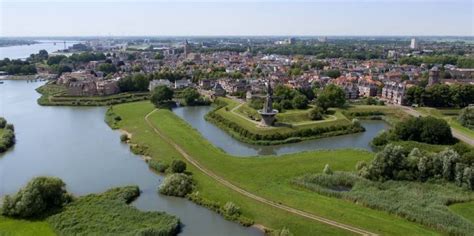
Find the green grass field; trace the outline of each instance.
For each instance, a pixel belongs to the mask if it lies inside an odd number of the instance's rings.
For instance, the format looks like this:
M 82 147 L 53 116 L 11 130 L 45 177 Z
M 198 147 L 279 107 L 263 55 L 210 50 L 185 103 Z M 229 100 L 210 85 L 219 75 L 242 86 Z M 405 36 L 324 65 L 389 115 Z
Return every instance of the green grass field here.
M 449 207 L 451 211 L 452 211 L 468 220 L 472 222 L 474 222 L 474 202 L 472 201 L 470 202 L 454 204 Z
M 474 139 L 474 130 L 472 130 L 468 128 L 463 126 L 458 122 L 457 117 L 459 114 L 461 110 L 459 109 L 441 109 L 425 107 L 421 107 L 416 109 L 419 112 L 423 114 L 433 116 L 437 118 L 445 119 L 452 128 L 465 135 L 473 139 Z
M 46 236 L 55 235 L 54 231 L 46 221 L 33 221 L 14 219 L 4 217 L 0 215 L 0 235 L 5 235 L 12 236 L 16 235 L 21 236 Z
M 168 110 L 160 110 L 151 115 L 150 119 L 157 128 L 179 145 L 208 169 L 238 186 L 255 194 L 277 202 L 340 222 L 356 226 L 382 235 L 436 235 L 441 233 L 382 211 L 370 209 L 345 200 L 328 197 L 300 188 L 295 187 L 290 183 L 293 178 L 306 174 L 321 172 L 325 164 L 329 164 L 333 170 L 344 171 L 353 171 L 356 163 L 361 160 L 372 160 L 373 153 L 356 150 L 343 150 L 304 152 L 290 155 L 241 158 L 231 156 L 218 149 L 206 140 L 195 130 L 191 126 Z M 243 196 L 225 187 L 199 171 L 192 166 L 188 165 L 190 170 L 197 181 L 197 189 L 203 197 L 212 201 L 223 203 L 231 200 L 242 208 L 243 215 L 252 219 L 257 223 L 275 229 L 286 227 L 296 235 L 344 235 L 350 233 L 345 231 L 273 208 Z M 114 107 L 114 112 L 121 116 L 122 120 L 118 122 L 119 127 L 133 134 L 131 142 L 147 147 L 147 155 L 155 159 L 170 163 L 173 159 L 183 159 L 173 147 L 162 140 L 146 123 L 143 117 L 155 108 L 149 102 L 138 102 L 118 105 Z

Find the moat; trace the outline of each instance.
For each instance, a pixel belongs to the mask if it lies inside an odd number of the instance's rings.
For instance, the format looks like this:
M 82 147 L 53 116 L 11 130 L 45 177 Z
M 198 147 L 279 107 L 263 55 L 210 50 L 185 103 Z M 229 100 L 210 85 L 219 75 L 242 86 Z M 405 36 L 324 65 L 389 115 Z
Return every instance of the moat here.
M 40 96 L 35 91 L 43 82 L 7 81 L 0 86 L 0 116 L 4 116 L 16 126 L 17 143 L 13 149 L 0 156 L 0 196 L 14 193 L 33 177 L 43 175 L 61 177 L 66 183 L 69 191 L 77 195 L 101 192 L 113 187 L 138 184 L 144 193 L 132 204 L 141 210 L 154 211 L 164 211 L 180 218 L 184 226 L 181 235 L 263 235 L 257 228 L 246 228 L 224 219 L 219 215 L 205 208 L 196 205 L 185 199 L 161 196 L 157 192 L 157 188 L 163 178 L 150 171 L 143 160 L 129 151 L 129 147 L 119 141 L 120 133 L 109 128 L 104 121 L 105 107 L 46 107 L 37 105 L 36 99 Z M 268 146 L 249 145 L 235 140 L 223 131 L 204 120 L 204 116 L 212 107 L 181 107 L 174 109 L 175 113 L 187 121 L 212 143 L 227 152 L 237 156 L 276 155 L 295 152 L 321 149 L 352 148 L 370 149 L 368 143 L 381 130 L 387 128 L 387 123 L 380 121 L 363 121 L 366 132 L 284 145 Z

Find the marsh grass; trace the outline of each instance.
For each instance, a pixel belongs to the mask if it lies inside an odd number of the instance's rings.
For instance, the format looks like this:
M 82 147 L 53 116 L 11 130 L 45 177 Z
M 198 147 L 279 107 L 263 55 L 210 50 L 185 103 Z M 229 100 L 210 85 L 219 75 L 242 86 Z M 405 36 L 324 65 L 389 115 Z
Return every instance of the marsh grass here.
M 463 235 L 468 235 L 474 233 L 474 223 L 450 211 L 449 206 L 451 204 L 470 201 L 474 199 L 474 193 L 471 191 L 464 190 L 452 184 L 431 182 L 432 183 L 424 183 L 401 181 L 374 182 L 360 177 L 348 172 L 337 172 L 332 175 L 309 175 L 298 178 L 292 182 L 296 185 L 308 189 L 327 196 L 345 199 L 371 208 L 388 212 L 418 223 L 444 231 L 450 234 Z M 350 191 L 337 191 L 339 187 L 351 188 Z

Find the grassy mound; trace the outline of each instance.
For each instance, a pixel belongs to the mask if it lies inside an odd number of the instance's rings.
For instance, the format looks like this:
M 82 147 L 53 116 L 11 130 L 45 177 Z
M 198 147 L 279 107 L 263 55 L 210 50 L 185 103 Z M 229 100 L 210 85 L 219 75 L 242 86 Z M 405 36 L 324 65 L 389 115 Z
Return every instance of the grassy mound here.
M 137 186 L 128 186 L 130 187 L 115 188 L 101 194 L 93 194 L 78 198 L 77 200 L 70 204 L 61 212 L 48 218 L 48 221 L 56 232 L 61 235 L 127 235 L 176 235 L 179 230 L 179 219 L 161 212 L 142 212 L 133 207 L 126 205 L 140 195 L 139 190 Z

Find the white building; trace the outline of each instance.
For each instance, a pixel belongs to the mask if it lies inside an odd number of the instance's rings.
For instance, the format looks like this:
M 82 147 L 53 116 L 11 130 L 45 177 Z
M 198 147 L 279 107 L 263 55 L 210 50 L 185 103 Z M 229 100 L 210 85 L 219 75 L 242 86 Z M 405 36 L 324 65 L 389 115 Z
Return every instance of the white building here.
M 192 84 L 190 80 L 182 79 L 180 80 L 176 80 L 175 83 L 174 88 L 177 89 L 187 88 L 188 87 Z
M 412 38 L 411 41 L 410 48 L 412 49 L 416 49 L 417 47 L 416 39 L 414 38 Z
M 159 86 L 163 85 L 168 87 L 171 88 L 173 87 L 172 83 L 168 80 L 162 79 L 158 80 L 154 80 L 150 81 L 148 90 L 152 91 L 158 86 Z

